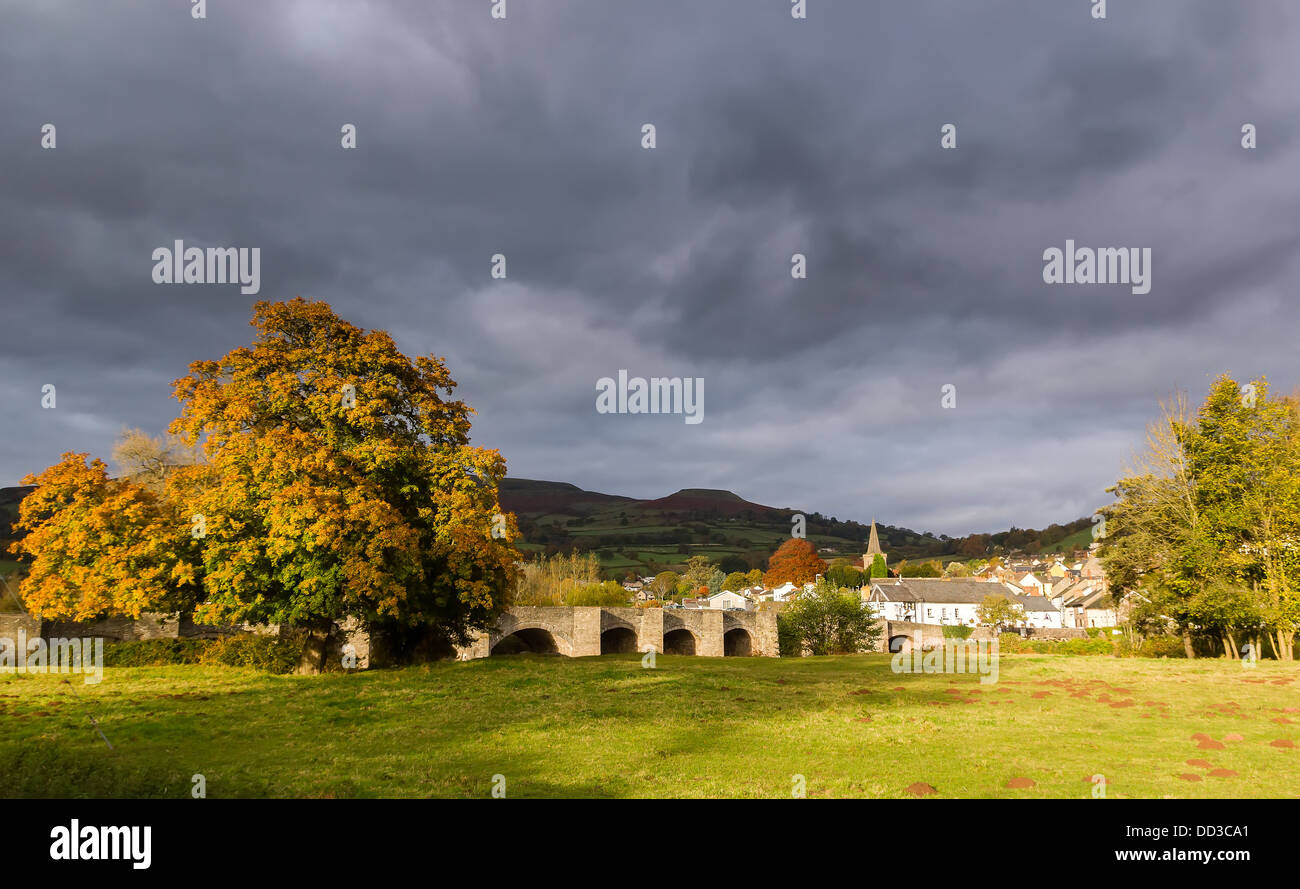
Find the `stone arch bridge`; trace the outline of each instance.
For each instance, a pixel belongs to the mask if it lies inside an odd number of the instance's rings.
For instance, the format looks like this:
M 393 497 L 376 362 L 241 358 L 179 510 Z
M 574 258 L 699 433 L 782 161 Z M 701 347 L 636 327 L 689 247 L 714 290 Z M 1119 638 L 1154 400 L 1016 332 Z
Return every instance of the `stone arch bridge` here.
M 706 656 L 778 656 L 776 614 L 770 612 L 618 607 L 516 606 L 503 613 L 489 633 L 481 633 L 470 645 L 457 649 L 458 659 L 465 660 L 528 651 L 577 657 L 616 653 L 643 652 L 651 648 L 660 653 Z

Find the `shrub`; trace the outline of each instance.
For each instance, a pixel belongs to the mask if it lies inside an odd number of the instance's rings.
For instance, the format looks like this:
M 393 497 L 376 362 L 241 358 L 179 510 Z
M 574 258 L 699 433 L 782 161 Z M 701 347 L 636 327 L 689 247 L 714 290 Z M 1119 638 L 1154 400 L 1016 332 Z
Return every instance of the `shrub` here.
M 790 617 L 784 610 L 777 614 L 778 644 L 779 653 L 781 657 L 799 657 L 802 653 L 802 645 L 800 636 Z
M 1026 653 L 1072 655 L 1111 655 L 1115 653 L 1115 646 L 1110 639 L 1100 638 L 1059 640 L 1024 638 L 1015 633 L 1002 633 L 999 638 L 999 650 L 1005 654 Z
M 278 674 L 291 673 L 297 668 L 302 657 L 305 640 L 304 636 L 288 637 L 249 634 L 228 636 L 208 642 L 200 656 L 199 663 L 207 665 L 217 665 L 252 668 Z
M 139 667 L 184 664 L 198 664 L 206 640 L 192 639 L 150 639 L 108 643 L 104 650 L 104 664 L 108 667 Z
M 214 640 L 198 639 L 161 639 L 139 640 L 111 643 L 105 646 L 104 661 L 106 667 L 139 667 L 190 664 L 243 667 L 275 673 L 289 673 L 296 669 L 302 655 L 304 638 L 240 634 Z
M 569 591 L 565 599 L 565 604 L 573 606 L 626 606 L 630 597 L 628 592 L 616 581 L 605 581 L 600 583 L 594 583 L 578 586 Z
M 969 638 L 974 631 L 974 627 L 958 625 L 943 625 L 943 634 L 945 638 L 952 639 L 965 640 Z
M 1134 648 L 1126 643 L 1124 647 L 1131 656 L 1154 658 L 1185 658 L 1186 654 L 1182 639 L 1175 636 L 1151 636 L 1143 639 L 1140 645 Z

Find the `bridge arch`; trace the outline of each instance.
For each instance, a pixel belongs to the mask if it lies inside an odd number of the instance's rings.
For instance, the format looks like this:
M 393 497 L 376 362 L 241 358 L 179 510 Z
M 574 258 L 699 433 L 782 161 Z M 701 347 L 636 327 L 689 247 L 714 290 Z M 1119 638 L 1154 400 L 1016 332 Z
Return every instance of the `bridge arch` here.
M 502 655 L 528 653 L 543 654 L 561 654 L 559 641 L 549 630 L 538 627 L 521 627 L 503 636 L 492 644 L 491 655 Z
M 888 651 L 893 654 L 902 653 L 910 653 L 913 647 L 913 638 L 909 635 L 901 634 L 891 636 L 888 641 Z
M 753 655 L 753 639 L 751 633 L 746 629 L 738 626 L 727 630 L 724 634 L 723 639 L 724 656 L 734 656 L 747 657 Z
M 616 625 L 602 632 L 600 638 L 600 651 L 601 655 L 612 654 L 633 653 L 637 651 L 637 634 L 631 627 Z
M 678 655 L 696 655 L 699 641 L 695 633 L 686 627 L 682 626 L 671 629 L 666 628 L 663 637 L 663 653 Z

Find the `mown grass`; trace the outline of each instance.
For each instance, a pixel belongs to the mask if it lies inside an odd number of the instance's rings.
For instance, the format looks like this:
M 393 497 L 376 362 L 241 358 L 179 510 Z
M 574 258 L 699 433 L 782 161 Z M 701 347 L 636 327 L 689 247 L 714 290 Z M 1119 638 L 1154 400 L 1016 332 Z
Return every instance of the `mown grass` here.
M 196 666 L 109 668 L 98 686 L 74 676 L 0 676 L 0 796 L 188 797 L 193 773 L 206 776 L 208 796 L 381 797 L 488 797 L 496 774 L 504 775 L 509 797 L 790 797 L 795 775 L 804 775 L 808 797 L 906 797 L 913 783 L 931 784 L 941 797 L 1090 797 L 1090 775 L 1105 775 L 1108 797 L 1291 797 L 1300 796 L 1300 669 L 1266 661 L 1251 670 L 1229 662 L 1003 655 L 998 684 L 981 685 L 975 676 L 893 674 L 887 655 L 797 659 L 713 659 L 661 656 L 656 669 L 643 669 L 638 655 L 578 659 L 526 656 L 319 677 L 276 676 L 245 670 Z M 1222 743 L 1223 749 L 1201 749 L 1196 733 Z M 1008 789 L 1012 778 L 1030 778 L 1034 787 Z M 1270 745 L 1278 739 L 1291 740 L 1295 749 Z M 113 749 L 95 732 L 94 716 Z

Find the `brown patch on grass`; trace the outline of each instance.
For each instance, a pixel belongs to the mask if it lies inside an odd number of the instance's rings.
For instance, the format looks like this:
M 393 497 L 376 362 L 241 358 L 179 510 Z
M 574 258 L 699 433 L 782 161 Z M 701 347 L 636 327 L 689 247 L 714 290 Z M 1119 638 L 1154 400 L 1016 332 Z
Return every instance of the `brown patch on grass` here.
M 1192 773 L 1183 773 L 1178 776 L 1183 780 L 1197 782 L 1198 782 L 1203 780 L 1201 775 Z
M 1200 741 L 1197 746 L 1201 749 L 1211 749 L 1220 750 L 1225 749 L 1225 745 L 1221 742 L 1210 738 L 1207 738 Z
M 1229 778 L 1238 776 L 1238 772 L 1224 768 L 1219 768 L 1211 771 L 1207 774 L 1214 777 Z
M 921 782 L 915 782 L 906 788 L 907 792 L 916 797 L 921 797 L 936 794 L 937 790 L 932 786 L 927 783 Z
M 1270 746 L 1281 748 L 1294 748 L 1296 745 L 1291 739 L 1276 739 L 1270 742 Z
M 1202 768 L 1211 768 L 1212 764 L 1208 761 L 1203 759 L 1190 759 L 1186 761 L 1186 765 Z
M 854 691 L 850 692 L 851 695 L 864 695 L 872 693 L 870 689 L 865 688 L 861 688 Z
M 1009 780 L 1005 786 L 1012 789 L 1030 788 L 1036 786 L 1036 782 L 1026 777 L 1016 777 Z
M 1223 740 L 1226 742 L 1233 742 L 1240 741 L 1244 740 L 1243 736 L 1239 734 L 1235 733 L 1231 733 L 1224 736 Z

